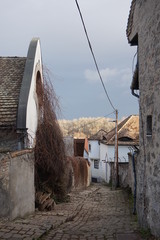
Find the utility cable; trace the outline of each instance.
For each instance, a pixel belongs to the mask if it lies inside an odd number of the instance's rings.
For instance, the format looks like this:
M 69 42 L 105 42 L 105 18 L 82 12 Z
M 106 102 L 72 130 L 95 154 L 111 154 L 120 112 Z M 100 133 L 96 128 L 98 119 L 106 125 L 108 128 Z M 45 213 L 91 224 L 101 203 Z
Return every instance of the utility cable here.
M 78 131 L 78 130 L 87 126 L 100 120 L 103 118 L 107 117 L 112 114 L 116 112 L 114 111 L 102 117 L 99 117 L 99 118 L 92 121 L 88 123 L 80 125 L 80 126 L 75 129 L 73 129 L 67 133 L 69 134 L 73 132 Z
M 97 71 L 103 87 L 108 100 L 111 106 L 114 110 L 115 112 L 116 110 L 113 104 L 112 103 L 112 102 L 109 96 L 103 81 L 98 65 L 96 59 L 95 54 L 94 54 L 92 46 L 90 41 L 89 38 L 85 24 L 82 14 L 82 12 L 81 11 L 77 0 L 75 0 L 80 16 L 82 22 L 86 37 L 87 37 L 87 39 L 91 53 L 95 64 L 96 68 Z
M 98 121 L 101 120 L 101 119 L 106 117 L 114 113 L 116 111 L 112 112 L 102 117 L 99 117 L 99 118 L 95 120 L 90 122 L 83 125 L 80 125 L 79 128 L 82 128 L 93 123 Z

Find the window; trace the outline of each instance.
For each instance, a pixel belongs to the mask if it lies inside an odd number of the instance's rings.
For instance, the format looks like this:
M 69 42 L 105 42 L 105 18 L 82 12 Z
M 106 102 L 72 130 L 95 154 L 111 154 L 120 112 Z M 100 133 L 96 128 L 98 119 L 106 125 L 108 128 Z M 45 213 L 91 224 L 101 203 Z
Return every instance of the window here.
M 152 115 L 148 115 L 147 118 L 147 137 L 153 136 L 152 135 Z
M 91 152 L 91 144 L 89 144 L 89 152 Z
M 120 141 L 127 142 L 132 142 L 134 140 L 131 138 L 126 136 L 125 138 L 125 136 L 117 139 Z
M 96 160 L 95 158 L 94 163 L 94 167 L 95 169 L 99 169 L 99 160 Z

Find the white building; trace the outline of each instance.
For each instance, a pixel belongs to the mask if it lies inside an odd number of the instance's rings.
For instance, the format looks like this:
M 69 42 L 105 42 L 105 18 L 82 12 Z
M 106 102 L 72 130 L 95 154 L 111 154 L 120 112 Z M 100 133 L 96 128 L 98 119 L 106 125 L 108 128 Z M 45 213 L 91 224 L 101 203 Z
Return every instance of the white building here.
M 114 162 L 115 156 L 115 128 L 114 128 L 107 134 L 105 131 L 101 130 L 99 132 L 89 139 L 89 158 L 91 165 L 91 169 L 92 181 L 96 181 L 99 182 L 103 181 L 109 183 L 110 181 L 111 170 L 110 163 Z M 121 162 L 128 162 L 128 153 L 132 150 L 133 146 L 137 146 L 138 145 L 139 133 L 139 116 L 131 115 L 120 123 L 118 126 L 118 161 Z
M 7 151 L 27 148 L 31 148 L 35 146 L 35 140 L 39 117 L 40 115 L 40 107 L 39 107 L 42 97 L 42 85 L 43 81 L 42 66 L 41 54 L 40 41 L 38 38 L 33 38 L 29 46 L 27 57 L 0 57 L 0 97 L 1 101 L 0 108 L 0 136 L 1 140 L 0 145 L 0 151 Z

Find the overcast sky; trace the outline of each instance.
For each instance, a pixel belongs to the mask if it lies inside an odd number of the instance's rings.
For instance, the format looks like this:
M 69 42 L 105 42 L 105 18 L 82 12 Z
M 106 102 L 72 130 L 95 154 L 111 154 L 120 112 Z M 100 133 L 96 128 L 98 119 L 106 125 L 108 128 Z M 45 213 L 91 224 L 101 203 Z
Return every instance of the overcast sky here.
M 62 114 L 61 118 L 72 119 L 82 117 L 94 117 L 105 116 L 113 111 L 107 99 L 103 88 L 96 72 L 95 66 L 93 61 L 75 2 L 75 0 L 0 0 L 0 27 L 1 31 L 0 38 L 0 56 L 26 56 L 29 44 L 33 37 L 39 37 L 41 42 L 42 58 L 43 64 L 49 69 L 51 77 L 56 93 L 60 100 Z M 104 82 L 109 95 L 114 106 L 119 112 L 119 118 L 138 113 L 138 102 L 136 98 L 131 95 L 130 88 L 132 77 L 132 65 L 133 57 L 136 51 L 136 47 L 130 47 L 127 41 L 126 34 L 126 28 L 131 2 L 131 0 L 79 0 L 79 4 L 82 12 L 89 36 L 99 67 Z

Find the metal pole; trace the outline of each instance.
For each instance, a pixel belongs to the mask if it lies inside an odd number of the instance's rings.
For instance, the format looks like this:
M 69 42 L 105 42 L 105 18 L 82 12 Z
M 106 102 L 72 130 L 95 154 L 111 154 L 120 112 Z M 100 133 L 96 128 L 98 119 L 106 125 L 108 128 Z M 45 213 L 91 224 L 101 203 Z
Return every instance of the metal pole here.
M 115 155 L 116 169 L 116 187 L 120 186 L 119 185 L 119 173 L 118 158 L 118 110 L 116 110 L 116 126 L 115 141 Z
M 112 182 L 112 189 L 114 189 L 115 190 L 117 186 L 118 188 L 119 182 L 119 176 L 118 161 L 118 110 L 115 111 L 116 115 L 116 118 L 114 122 L 115 122 L 115 153 L 114 164 L 113 171 L 112 175 L 113 173 Z

